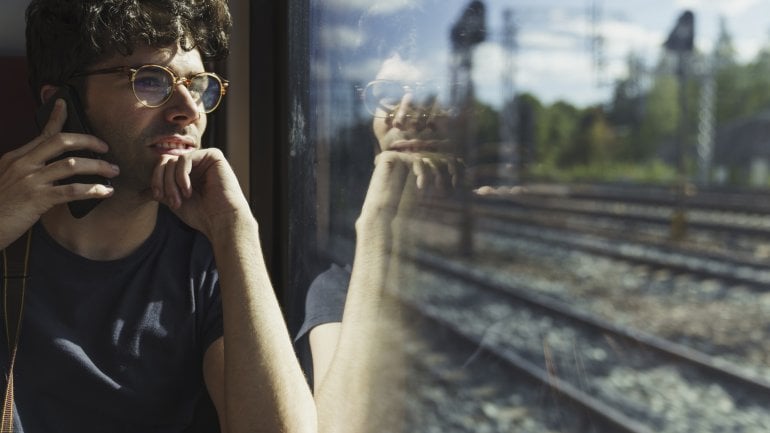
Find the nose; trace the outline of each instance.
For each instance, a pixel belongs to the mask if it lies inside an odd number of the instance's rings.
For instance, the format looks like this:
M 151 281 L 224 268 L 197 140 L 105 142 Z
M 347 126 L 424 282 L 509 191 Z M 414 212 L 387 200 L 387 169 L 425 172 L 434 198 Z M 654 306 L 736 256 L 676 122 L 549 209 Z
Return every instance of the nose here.
M 392 119 L 391 119 L 393 127 L 404 130 L 411 129 L 419 131 L 425 128 L 428 124 L 430 115 L 421 109 L 417 109 L 412 102 L 414 95 L 410 92 L 406 92 L 402 98 L 400 103 L 392 113 Z
M 166 119 L 170 122 L 185 126 L 195 122 L 206 114 L 199 112 L 199 105 L 183 82 L 179 81 L 175 85 L 174 91 L 169 100 L 164 106 Z

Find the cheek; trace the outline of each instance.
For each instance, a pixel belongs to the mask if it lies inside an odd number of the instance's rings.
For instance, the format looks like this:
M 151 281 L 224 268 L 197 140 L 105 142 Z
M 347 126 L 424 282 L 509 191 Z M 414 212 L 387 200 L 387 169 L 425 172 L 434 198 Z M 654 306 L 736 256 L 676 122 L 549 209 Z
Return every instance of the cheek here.
M 88 84 L 85 91 L 85 112 L 94 131 L 100 131 L 106 133 L 119 122 L 123 123 L 128 121 L 130 113 L 124 112 L 131 107 L 131 103 L 123 104 L 126 89 L 122 86 L 104 84 L 103 81 L 109 80 L 100 80 Z
M 197 127 L 200 132 L 201 137 L 204 133 L 206 129 L 207 125 L 207 115 L 202 113 L 200 116 L 200 118 L 196 123 Z
M 109 132 L 109 130 L 123 123 L 129 122 L 130 114 L 121 109 L 121 104 L 116 103 L 112 100 L 105 98 L 91 97 L 88 102 L 86 113 L 92 126 L 95 131 Z M 92 95 L 97 92 L 91 92 Z
M 372 128 L 375 136 L 378 141 L 381 141 L 384 137 L 389 129 L 391 129 L 390 124 L 389 126 L 385 118 L 375 118 L 373 122 L 373 126 Z
M 109 146 L 117 145 L 117 141 L 124 141 L 124 138 L 136 135 L 145 129 L 141 119 L 137 119 L 131 113 L 110 111 L 106 106 L 104 110 L 93 110 L 89 115 L 89 119 L 92 123 L 92 130 L 95 135 L 106 142 Z

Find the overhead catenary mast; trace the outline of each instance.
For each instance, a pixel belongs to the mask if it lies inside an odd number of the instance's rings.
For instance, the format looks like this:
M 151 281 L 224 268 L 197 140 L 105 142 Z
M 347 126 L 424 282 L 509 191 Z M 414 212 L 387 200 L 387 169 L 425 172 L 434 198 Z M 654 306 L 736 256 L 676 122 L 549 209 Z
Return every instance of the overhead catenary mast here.
M 606 84 L 605 75 L 606 65 L 605 44 L 605 40 L 602 29 L 603 13 L 603 8 L 600 0 L 591 0 L 589 15 L 591 27 L 589 41 L 593 67 L 597 87 Z
M 501 86 L 503 98 L 503 106 L 499 113 L 500 135 L 500 142 L 499 154 L 500 162 L 497 169 L 497 177 L 502 182 L 506 182 L 518 175 L 518 182 L 523 182 L 521 170 L 514 173 L 514 168 L 522 158 L 521 151 L 516 152 L 520 144 L 516 138 L 518 125 L 518 120 L 515 97 L 515 78 L 516 70 L 515 66 L 516 30 L 514 19 L 514 11 L 510 8 L 503 10 L 503 22 L 502 43 L 504 59 L 501 75 Z

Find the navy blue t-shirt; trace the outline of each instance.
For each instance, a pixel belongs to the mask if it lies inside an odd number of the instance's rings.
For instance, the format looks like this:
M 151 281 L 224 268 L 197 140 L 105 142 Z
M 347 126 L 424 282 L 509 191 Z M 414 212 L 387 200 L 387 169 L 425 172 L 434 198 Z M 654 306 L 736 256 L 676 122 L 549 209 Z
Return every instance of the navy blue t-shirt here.
M 211 246 L 205 237 L 185 225 L 165 208 L 161 207 L 156 228 L 148 239 L 127 258 L 111 261 L 92 261 L 72 253 L 53 240 L 38 223 L 33 229 L 30 268 L 31 280 L 27 290 L 15 374 L 16 423 L 18 431 L 27 433 L 182 432 L 191 426 L 194 410 L 205 391 L 202 373 L 202 358 L 209 345 L 223 334 L 221 300 Z M 7 370 L 8 349 L 5 344 L 0 344 L 0 364 Z
M 309 344 L 309 333 L 314 327 L 327 323 L 341 322 L 343 315 L 351 274 L 351 266 L 341 267 L 333 263 L 330 268 L 320 274 L 314 279 L 309 288 L 306 296 L 304 321 L 301 328 L 295 337 L 295 346 L 306 376 L 311 386 L 313 385 L 312 356 Z

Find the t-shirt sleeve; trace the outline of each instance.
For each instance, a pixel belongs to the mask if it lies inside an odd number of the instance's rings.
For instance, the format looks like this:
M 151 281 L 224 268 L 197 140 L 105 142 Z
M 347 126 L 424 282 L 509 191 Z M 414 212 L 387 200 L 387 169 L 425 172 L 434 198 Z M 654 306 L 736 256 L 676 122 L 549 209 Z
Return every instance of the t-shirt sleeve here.
M 334 263 L 330 268 L 317 276 L 311 284 L 306 295 L 305 310 L 305 317 L 302 326 L 296 336 L 295 341 L 299 341 L 309 333 L 316 326 L 327 323 L 341 322 L 350 279 L 350 266 L 343 268 Z
M 295 347 L 303 369 L 307 377 L 308 383 L 313 386 L 312 356 L 309 344 L 308 334 L 316 326 L 327 323 L 341 322 L 350 279 L 351 268 L 348 266 L 344 268 L 334 264 L 330 268 L 319 275 L 314 279 L 309 288 L 306 297 L 304 323 L 295 337 Z
M 205 279 L 202 288 L 203 295 L 201 299 L 204 304 L 201 332 L 202 346 L 204 351 L 216 340 L 224 335 L 222 305 L 217 269 L 211 269 Z

